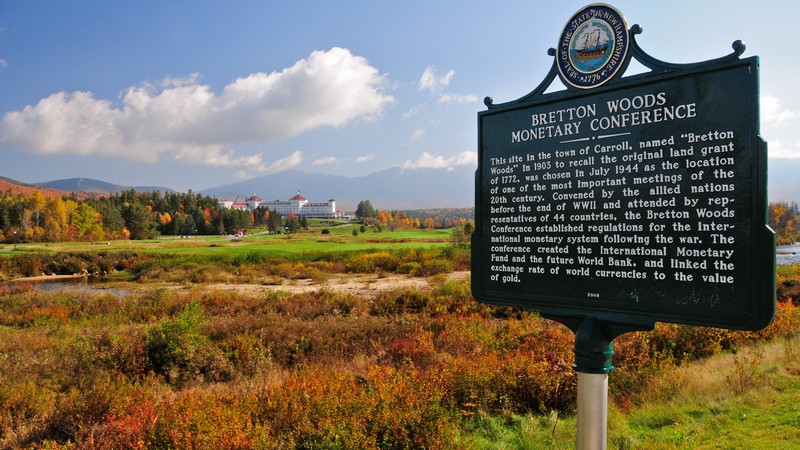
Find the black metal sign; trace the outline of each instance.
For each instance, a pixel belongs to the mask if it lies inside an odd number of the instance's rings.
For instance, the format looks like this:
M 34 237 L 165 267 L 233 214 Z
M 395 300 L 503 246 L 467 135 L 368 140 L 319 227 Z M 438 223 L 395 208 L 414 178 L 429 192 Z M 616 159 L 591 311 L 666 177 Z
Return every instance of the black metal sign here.
M 644 53 L 635 42 L 638 25 L 620 36 L 618 19 L 605 9 L 578 12 L 559 38 L 564 50 L 551 50 L 555 63 L 544 83 L 526 97 L 498 106 L 487 99 L 488 110 L 479 113 L 479 165 L 476 174 L 476 231 L 473 237 L 472 284 L 474 298 L 489 303 L 535 308 L 547 316 L 572 318 L 593 317 L 606 321 L 639 323 L 659 321 L 753 330 L 769 325 L 775 310 L 774 234 L 766 224 L 766 144 L 759 136 L 758 58 L 739 59 L 745 47 L 736 42 L 734 55 L 703 63 L 683 65 L 663 63 Z M 631 56 L 652 71 L 622 79 Z M 542 94 L 557 74 L 564 82 L 567 91 Z

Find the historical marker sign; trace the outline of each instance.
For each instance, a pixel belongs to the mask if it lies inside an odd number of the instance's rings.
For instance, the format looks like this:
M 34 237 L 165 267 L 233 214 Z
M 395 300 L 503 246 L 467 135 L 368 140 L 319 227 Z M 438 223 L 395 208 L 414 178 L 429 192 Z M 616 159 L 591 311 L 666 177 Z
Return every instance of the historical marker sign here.
M 479 165 L 476 174 L 476 230 L 473 240 L 472 294 L 480 301 L 533 308 L 554 317 L 591 317 L 618 322 L 659 321 L 753 330 L 767 326 L 774 316 L 774 235 L 766 224 L 766 145 L 759 136 L 758 59 L 733 56 L 702 64 L 660 66 L 638 48 L 621 15 L 606 5 L 593 5 L 575 15 L 561 34 L 550 79 L 556 71 L 569 89 L 551 94 L 534 94 L 509 104 L 494 105 L 479 114 Z M 629 43 L 637 56 L 657 70 L 623 79 L 619 78 L 630 60 Z

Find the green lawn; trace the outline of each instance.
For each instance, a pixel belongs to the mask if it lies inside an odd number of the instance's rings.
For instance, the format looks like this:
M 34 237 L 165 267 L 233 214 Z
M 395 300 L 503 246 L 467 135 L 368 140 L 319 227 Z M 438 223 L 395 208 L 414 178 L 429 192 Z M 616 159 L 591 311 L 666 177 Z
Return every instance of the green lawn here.
M 353 251 L 370 249 L 413 248 L 426 248 L 450 245 L 452 230 L 447 229 L 441 230 L 400 229 L 393 231 L 373 232 L 370 228 L 354 237 L 352 231 L 360 225 L 347 224 L 343 226 L 329 227 L 329 234 L 322 234 L 321 227 L 313 227 L 308 231 L 292 234 L 271 235 L 262 230 L 257 230 L 241 238 L 235 238 L 228 236 L 194 236 L 187 238 L 168 236 L 153 240 L 45 243 L 22 243 L 15 246 L 8 244 L 0 246 L 0 255 L 10 255 L 16 252 L 47 251 L 55 252 L 64 251 L 70 252 L 101 251 L 141 251 L 159 253 L 177 253 L 211 255 L 221 254 L 230 255 L 254 252 L 266 252 L 278 254 L 290 254 L 338 251 Z

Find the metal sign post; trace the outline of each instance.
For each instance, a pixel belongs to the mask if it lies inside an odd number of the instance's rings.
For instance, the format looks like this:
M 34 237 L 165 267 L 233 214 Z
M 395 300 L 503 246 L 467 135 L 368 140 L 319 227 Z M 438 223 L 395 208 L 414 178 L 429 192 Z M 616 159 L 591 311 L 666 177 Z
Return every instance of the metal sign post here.
M 770 325 L 775 313 L 775 237 L 767 222 L 767 145 L 759 135 L 758 57 L 739 59 L 746 47 L 738 40 L 731 55 L 700 63 L 676 64 L 656 60 L 641 49 L 634 38 L 643 31 L 637 24 L 629 28 L 621 13 L 607 4 L 590 4 L 569 18 L 556 47 L 547 52 L 554 59 L 549 73 L 535 90 L 515 101 L 496 105 L 489 96 L 483 101 L 488 109 L 478 113 L 479 158 L 476 174 L 476 227 L 472 240 L 472 294 L 484 303 L 530 308 L 569 327 L 575 334 L 575 369 L 578 374 L 578 448 L 604 448 L 613 339 L 625 332 L 652 329 L 656 321 L 756 331 Z M 651 71 L 623 77 L 632 58 Z M 567 90 L 545 93 L 557 77 Z
M 575 347 L 577 379 L 577 446 L 578 450 L 599 449 L 606 449 L 608 402 L 608 379 L 609 373 L 613 368 L 611 361 L 613 354 L 613 346 L 611 342 L 606 336 L 601 323 L 594 319 L 586 319 L 577 331 Z
M 613 353 L 613 339 L 626 332 L 652 330 L 654 322 L 626 323 L 618 323 L 604 322 L 591 317 L 580 319 L 561 317 L 546 317 L 563 323 L 575 333 L 575 361 L 574 368 L 577 373 L 577 432 L 576 441 L 578 450 L 605 449 L 607 437 L 608 397 L 608 383 L 609 375 L 613 368 L 612 361 Z
M 577 449 L 582 450 L 605 449 L 607 438 L 608 390 L 608 373 L 600 374 L 577 372 Z

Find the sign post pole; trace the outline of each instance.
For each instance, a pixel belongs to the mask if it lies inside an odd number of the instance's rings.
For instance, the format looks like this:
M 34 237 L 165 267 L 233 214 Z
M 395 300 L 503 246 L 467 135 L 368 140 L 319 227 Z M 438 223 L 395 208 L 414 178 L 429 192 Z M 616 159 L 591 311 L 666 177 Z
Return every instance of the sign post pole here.
M 576 332 L 575 345 L 575 369 L 578 374 L 577 379 L 577 450 L 605 449 L 607 433 L 608 382 L 608 374 L 613 368 L 611 362 L 613 354 L 613 344 L 607 337 L 602 323 L 592 318 L 586 318 Z
M 608 387 L 608 374 L 599 374 L 578 372 L 577 379 L 577 450 L 596 450 L 606 449 L 607 429 Z
M 655 322 L 649 321 L 619 323 L 599 320 L 593 317 L 575 318 L 544 316 L 561 323 L 570 328 L 576 334 L 574 347 L 575 361 L 574 368 L 577 373 L 577 430 L 576 445 L 578 450 L 606 449 L 608 406 L 608 384 L 609 374 L 613 369 L 612 361 L 613 353 L 613 339 L 624 333 L 635 331 L 645 331 L 653 329 Z

